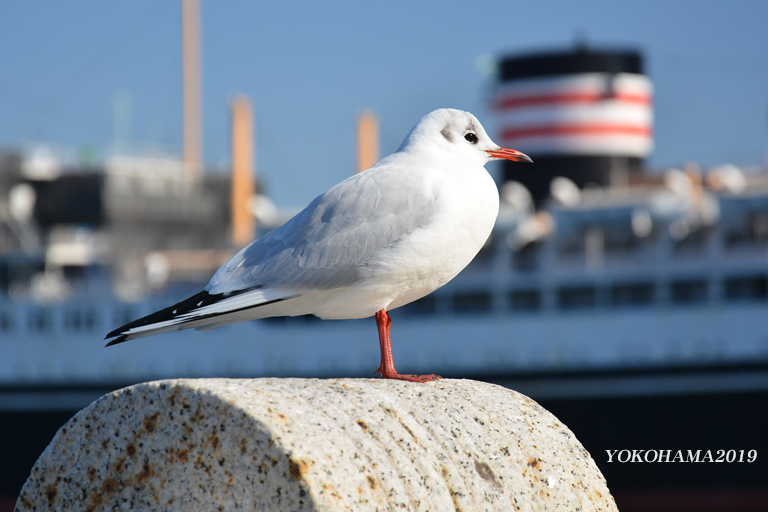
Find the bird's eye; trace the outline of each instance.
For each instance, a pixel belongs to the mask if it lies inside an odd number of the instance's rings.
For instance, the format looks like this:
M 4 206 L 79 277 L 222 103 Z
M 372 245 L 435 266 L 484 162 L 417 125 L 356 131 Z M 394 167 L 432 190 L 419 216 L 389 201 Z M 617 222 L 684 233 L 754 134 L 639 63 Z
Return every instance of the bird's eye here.
M 477 137 L 474 133 L 470 132 L 464 136 L 464 139 L 473 144 L 475 144 L 479 141 Z

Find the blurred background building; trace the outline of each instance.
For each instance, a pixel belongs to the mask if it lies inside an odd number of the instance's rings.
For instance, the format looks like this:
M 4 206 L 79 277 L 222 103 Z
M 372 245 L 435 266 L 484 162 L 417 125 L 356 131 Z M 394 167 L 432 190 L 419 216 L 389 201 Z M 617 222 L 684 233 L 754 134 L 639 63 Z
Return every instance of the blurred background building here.
M 654 147 L 654 89 L 640 50 L 580 43 L 546 51 L 513 51 L 496 58 L 484 98 L 488 112 L 482 120 L 496 142 L 531 154 L 533 166 L 503 165 L 498 174 L 501 208 L 496 228 L 481 253 L 455 280 L 431 295 L 394 312 L 393 336 L 400 371 L 486 380 L 523 392 L 546 406 L 576 433 L 602 470 L 621 510 L 768 510 L 768 472 L 759 457 L 768 447 L 759 433 L 768 421 L 768 176 L 764 164 L 651 169 L 648 162 Z M 226 165 L 204 165 L 202 142 L 199 21 L 194 2 L 184 2 L 184 151 L 131 145 L 126 140 L 126 102 L 115 99 L 115 149 L 105 158 L 51 143 L 21 145 L 0 151 L 0 497 L 0 511 L 8 509 L 36 458 L 65 420 L 104 392 L 143 380 L 178 377 L 369 377 L 378 361 L 374 326 L 365 321 L 320 321 L 309 316 L 238 323 L 202 333 L 187 331 L 104 349 L 102 338 L 110 329 L 197 292 L 220 265 L 249 241 L 287 221 L 297 210 L 275 207 L 256 177 L 255 124 L 252 101 L 241 94 L 229 102 L 230 159 Z M 758 463 L 610 464 L 604 450 L 624 449 L 757 451 Z M 386 132 L 375 112 L 359 111 L 354 134 L 349 133 L 357 173 L 378 160 L 380 135 Z

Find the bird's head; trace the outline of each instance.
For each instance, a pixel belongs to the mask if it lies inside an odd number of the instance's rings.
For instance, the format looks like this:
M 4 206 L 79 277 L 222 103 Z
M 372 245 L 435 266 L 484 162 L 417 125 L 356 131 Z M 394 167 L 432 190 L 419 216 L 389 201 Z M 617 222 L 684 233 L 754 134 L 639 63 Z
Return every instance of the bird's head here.
M 511 149 L 501 147 L 492 141 L 476 117 L 468 112 L 452 109 L 440 109 L 434 111 L 422 118 L 406 137 L 398 151 L 430 152 L 437 151 L 449 157 L 458 157 L 475 161 L 482 165 L 490 161 L 502 159 L 523 162 L 532 162 L 531 158 L 521 152 Z

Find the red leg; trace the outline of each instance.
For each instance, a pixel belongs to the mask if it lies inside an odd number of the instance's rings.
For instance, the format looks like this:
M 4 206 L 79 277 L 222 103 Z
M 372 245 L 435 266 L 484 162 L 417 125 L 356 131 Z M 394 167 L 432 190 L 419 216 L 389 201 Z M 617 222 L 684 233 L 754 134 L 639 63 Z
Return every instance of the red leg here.
M 441 377 L 433 374 L 427 375 L 404 375 L 398 374 L 394 366 L 390 337 L 389 330 L 390 332 L 391 319 L 384 308 L 375 314 L 379 334 L 381 354 L 381 362 L 380 366 L 375 373 L 381 373 L 381 377 L 385 379 L 393 379 L 410 381 L 415 382 L 426 382 L 439 379 Z

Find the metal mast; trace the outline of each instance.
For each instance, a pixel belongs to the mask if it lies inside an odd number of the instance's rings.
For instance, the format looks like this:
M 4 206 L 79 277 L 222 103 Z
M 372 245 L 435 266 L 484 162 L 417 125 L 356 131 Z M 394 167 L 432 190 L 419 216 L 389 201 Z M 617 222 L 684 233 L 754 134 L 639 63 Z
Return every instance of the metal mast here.
M 183 70 L 183 144 L 185 171 L 188 179 L 199 180 L 203 166 L 202 145 L 201 81 L 200 34 L 200 5 L 199 0 L 182 0 L 182 48 Z
M 365 110 L 357 116 L 357 165 L 356 172 L 361 172 L 367 169 L 379 161 L 379 121 L 377 116 L 372 110 Z

